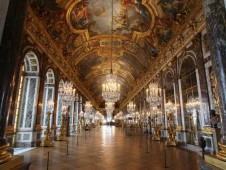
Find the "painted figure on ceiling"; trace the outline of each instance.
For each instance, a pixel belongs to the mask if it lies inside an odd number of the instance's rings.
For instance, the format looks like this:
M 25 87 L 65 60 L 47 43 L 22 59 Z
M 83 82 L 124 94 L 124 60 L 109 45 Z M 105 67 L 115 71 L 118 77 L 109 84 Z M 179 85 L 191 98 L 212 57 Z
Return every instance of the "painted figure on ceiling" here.
M 122 7 L 121 9 L 120 7 L 119 15 L 115 16 L 114 15 L 114 20 L 118 25 L 118 30 L 120 26 L 121 29 L 128 29 L 129 25 L 128 25 L 129 23 L 128 18 L 127 9 L 126 7 Z
M 147 30 L 150 25 L 150 20 L 149 15 L 147 11 L 144 6 L 140 0 L 121 0 L 121 6 L 120 11 L 123 11 L 124 15 L 123 16 L 123 21 L 126 23 L 125 26 L 127 30 L 137 31 L 142 32 L 147 31 Z M 120 12 L 119 15 L 116 17 L 120 17 Z M 134 12 L 131 12 L 132 11 Z
M 157 16 L 155 19 L 155 28 L 154 33 L 157 38 L 158 38 L 158 42 L 160 45 L 164 44 L 169 41 L 172 35 L 172 31 L 171 26 L 172 28 L 172 22 L 173 22 L 171 18 L 167 18 L 165 17 L 161 18 Z
M 73 10 L 71 14 L 72 14 L 71 16 L 73 21 L 79 25 L 80 28 L 81 26 L 81 28 L 86 24 L 87 24 L 89 20 L 88 21 L 87 6 L 83 4 L 82 4 L 75 9 L 77 10 Z

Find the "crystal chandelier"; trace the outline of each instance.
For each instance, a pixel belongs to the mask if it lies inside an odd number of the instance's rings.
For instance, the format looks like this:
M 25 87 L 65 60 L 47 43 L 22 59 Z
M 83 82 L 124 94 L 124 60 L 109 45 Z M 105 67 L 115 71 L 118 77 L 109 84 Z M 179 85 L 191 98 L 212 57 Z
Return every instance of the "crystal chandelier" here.
M 135 105 L 131 100 L 127 106 L 127 110 L 129 113 L 133 113 L 135 110 L 136 105 Z
M 91 114 L 93 109 L 92 105 L 90 101 L 86 101 L 85 106 L 85 111 L 87 114 Z
M 170 99 L 165 105 L 166 111 L 168 113 L 172 113 L 176 110 L 175 106 Z
M 190 96 L 187 103 L 186 104 L 186 110 L 189 111 L 187 112 L 191 114 L 191 121 L 193 121 L 193 125 L 195 126 L 199 125 L 197 124 L 198 122 L 197 120 L 199 119 L 198 115 L 200 114 L 198 113 L 200 109 L 200 102 L 198 97 L 196 97 Z
M 112 1 L 112 11 L 111 28 L 111 53 L 110 57 L 111 61 L 111 67 L 110 74 L 107 74 L 106 77 L 106 83 L 102 84 L 102 97 L 103 97 L 105 101 L 110 102 L 115 102 L 119 100 L 120 98 L 120 85 L 117 81 L 117 76 L 113 74 L 112 63 L 112 59 L 113 53 L 112 55 L 113 47 L 112 48 L 113 40 L 113 9 L 113 0 Z
M 72 101 L 76 100 L 75 99 L 75 89 L 73 89 L 73 84 L 70 82 L 65 82 L 63 85 L 63 87 L 59 88 L 59 93 L 60 97 L 62 100 L 64 106 L 68 106 L 71 105 Z
M 46 106 L 47 110 L 48 111 L 52 113 L 54 109 L 54 102 L 51 98 L 50 101 L 49 99 Z
M 102 95 L 105 101 L 110 102 L 115 102 L 119 100 L 120 96 L 120 84 L 117 83 L 117 76 L 112 74 L 113 73 L 111 73 L 106 76 L 106 84 L 105 82 L 102 86 Z
M 113 113 L 113 112 L 115 108 L 115 103 L 111 102 L 107 102 L 106 105 L 105 109 L 107 113 L 108 114 Z
M 161 104 L 161 89 L 159 88 L 157 83 L 151 82 L 153 83 L 150 83 L 148 88 L 146 90 L 146 98 L 147 102 L 151 105 L 149 106 L 157 106 Z
M 200 106 L 199 98 L 197 97 L 193 98 L 195 97 L 190 97 L 187 103 L 186 104 L 186 109 L 191 112 L 192 112 L 192 111 L 197 109 L 198 110 Z
M 110 122 L 112 119 L 113 112 L 115 108 L 115 103 L 113 102 L 107 102 L 106 105 L 105 109 L 107 114 L 107 122 Z

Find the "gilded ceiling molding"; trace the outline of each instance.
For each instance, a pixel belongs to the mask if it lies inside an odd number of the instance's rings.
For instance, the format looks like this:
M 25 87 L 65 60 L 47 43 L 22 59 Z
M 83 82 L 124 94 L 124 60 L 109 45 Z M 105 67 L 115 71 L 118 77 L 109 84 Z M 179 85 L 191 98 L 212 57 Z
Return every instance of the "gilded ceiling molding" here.
M 157 74 L 166 67 L 171 60 L 181 52 L 181 50 L 185 49 L 188 43 L 189 44 L 190 43 L 197 33 L 201 32 L 205 27 L 205 18 L 201 0 L 199 2 L 196 7 L 193 11 L 191 16 L 187 18 L 185 23 L 180 27 L 180 31 L 177 31 L 177 32 L 165 48 L 162 48 L 157 59 L 153 62 L 151 67 L 149 67 L 149 69 L 141 79 L 137 80 L 137 84 L 133 84 L 136 86 L 128 93 L 128 97 L 124 100 L 122 102 L 119 107 L 121 111 L 125 105 L 136 96 L 136 94 L 140 92 Z
M 97 40 L 93 39 L 93 38 L 86 42 L 75 50 L 68 58 L 70 58 L 67 60 L 71 60 L 70 62 L 74 65 L 76 65 L 88 55 L 93 52 L 95 52 L 100 50 L 103 48 L 109 47 L 110 49 L 109 45 L 105 45 L 101 44 L 101 42 L 106 42 L 110 41 L 109 36 L 105 36 L 105 38 L 101 39 L 102 40 L 96 39 Z M 119 50 L 123 55 L 124 51 L 130 54 L 134 57 L 143 65 L 144 65 L 148 62 L 143 59 L 142 61 L 142 58 L 148 58 L 146 55 L 144 50 L 139 46 L 135 43 L 131 41 L 128 39 L 126 40 L 125 38 L 121 39 L 119 39 L 119 37 L 114 35 L 113 37 L 120 43 L 119 45 L 115 45 L 114 44 L 115 48 L 120 48 Z M 99 43 L 98 46 L 95 44 Z M 99 52 L 98 54 L 100 54 Z M 99 42 L 100 41 L 100 44 Z M 131 48 L 132 47 L 134 48 Z
M 30 6 L 28 9 L 27 21 L 26 22 L 25 30 L 29 36 L 30 36 L 40 49 L 42 49 L 44 53 L 45 52 L 49 59 L 51 59 L 54 64 L 60 69 L 62 73 L 64 73 L 67 78 L 73 82 L 77 90 L 78 90 L 91 101 L 94 107 L 95 107 L 98 111 L 99 107 L 97 104 L 93 99 L 90 94 L 84 86 L 79 80 L 79 79 L 75 74 L 71 67 L 64 58 L 63 54 L 62 53 L 56 45 L 41 23 L 36 16 Z
M 117 75 L 118 78 L 123 79 L 128 83 L 128 85 L 132 87 L 132 86 L 134 82 L 134 78 L 129 71 L 124 71 L 122 72 L 121 72 L 118 74 Z M 102 76 L 105 77 L 106 73 L 99 73 L 99 74 L 94 71 L 92 71 L 86 76 L 85 83 L 88 84 L 92 84 L 90 83 L 98 77 L 98 76 Z M 126 77 L 129 76 L 129 78 Z M 105 81 L 105 78 L 104 79 Z

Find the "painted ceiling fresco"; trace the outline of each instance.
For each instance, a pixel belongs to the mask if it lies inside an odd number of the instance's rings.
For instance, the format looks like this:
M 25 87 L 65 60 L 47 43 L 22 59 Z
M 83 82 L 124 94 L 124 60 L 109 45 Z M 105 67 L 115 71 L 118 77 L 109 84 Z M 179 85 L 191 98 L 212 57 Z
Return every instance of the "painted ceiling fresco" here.
M 91 1 L 87 0 L 83 0 L 79 2 L 72 4 L 69 8 L 69 24 L 73 30 L 77 31 L 82 30 L 88 30 L 89 36 L 93 36 L 105 34 L 111 34 L 112 30 L 114 34 L 127 36 L 130 35 L 131 37 L 134 31 L 140 32 L 144 32 L 148 30 L 151 24 L 152 17 L 150 13 L 146 7 L 142 4 L 140 0 L 135 1 L 129 0 L 122 1 L 122 0 L 113 0 L 113 6 L 110 0 L 106 1 L 102 0 Z M 113 14 L 112 11 L 112 6 L 113 8 Z
M 192 9 L 195 6 L 196 0 L 113 0 L 113 17 L 112 14 L 112 5 L 111 0 L 30 0 L 30 5 L 44 27 L 61 51 L 65 58 L 78 76 L 80 80 L 90 92 L 94 99 L 102 106 L 104 101 L 101 96 L 101 85 L 105 80 L 105 75 L 110 72 L 110 57 L 113 56 L 113 73 L 118 75 L 121 86 L 122 95 L 121 101 L 133 87 L 151 66 L 153 60 L 157 59 L 159 53 L 173 37 L 175 28 L 181 26 Z

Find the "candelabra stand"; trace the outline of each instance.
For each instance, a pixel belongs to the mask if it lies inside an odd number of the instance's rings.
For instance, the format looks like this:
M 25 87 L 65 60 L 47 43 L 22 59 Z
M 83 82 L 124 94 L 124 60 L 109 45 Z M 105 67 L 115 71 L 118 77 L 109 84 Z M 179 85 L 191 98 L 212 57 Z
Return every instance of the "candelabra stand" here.
M 44 134 L 45 134 L 44 140 L 41 142 L 40 146 L 45 147 L 52 147 L 54 145 L 52 139 L 52 133 L 50 127 L 50 117 L 52 113 L 50 112 L 45 113 L 47 114 L 47 127 Z
M 195 124 L 194 125 L 193 115 L 191 114 L 189 119 L 190 123 L 190 128 L 189 132 L 190 136 L 190 143 L 192 144 L 196 144 L 197 146 L 198 142 L 196 136 L 197 131 L 196 130 L 197 128 Z
M 80 134 L 81 130 L 81 118 L 79 118 L 77 128 L 77 133 Z
M 154 120 L 153 124 L 154 132 L 152 140 L 155 141 L 160 141 L 160 130 L 157 123 L 158 117 L 158 116 L 156 113 L 154 116 Z
M 64 114 L 62 114 L 61 126 L 59 130 L 60 135 L 58 136 L 56 140 L 59 141 L 65 141 L 66 139 L 66 130 L 65 126 L 66 122 L 66 115 Z
M 176 138 L 175 140 L 176 134 L 176 130 L 174 122 L 174 119 L 175 117 L 173 113 L 169 113 L 168 116 L 167 115 L 169 125 L 168 130 L 168 138 L 166 142 L 166 145 L 169 146 L 176 146 Z

